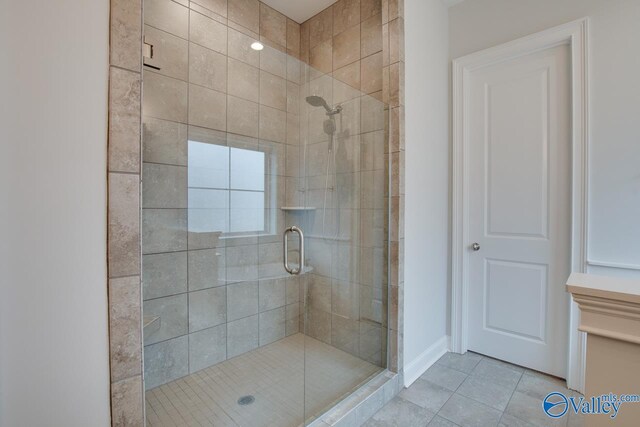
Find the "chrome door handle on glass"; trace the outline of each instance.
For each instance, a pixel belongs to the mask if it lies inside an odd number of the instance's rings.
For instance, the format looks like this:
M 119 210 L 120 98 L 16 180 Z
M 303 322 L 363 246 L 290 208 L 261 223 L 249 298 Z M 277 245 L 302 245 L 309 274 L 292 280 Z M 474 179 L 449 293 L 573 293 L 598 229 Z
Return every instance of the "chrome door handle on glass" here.
M 304 269 L 304 261 L 305 257 L 304 252 L 304 236 L 302 231 L 299 227 L 295 226 L 291 226 L 286 229 L 283 234 L 283 257 L 284 267 L 287 272 L 292 275 L 299 275 Z M 299 238 L 299 245 L 300 259 L 298 268 L 290 268 L 288 261 L 288 235 L 290 232 L 294 232 L 298 234 Z
M 474 251 L 479 251 L 480 249 L 480 244 L 478 243 L 473 243 L 471 246 L 471 247 L 473 250 Z

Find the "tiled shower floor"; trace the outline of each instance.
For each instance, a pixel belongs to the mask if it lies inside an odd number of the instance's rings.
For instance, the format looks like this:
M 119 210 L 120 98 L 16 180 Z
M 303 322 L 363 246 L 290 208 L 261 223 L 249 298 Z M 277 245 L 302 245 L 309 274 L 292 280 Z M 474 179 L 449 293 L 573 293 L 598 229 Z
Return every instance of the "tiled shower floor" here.
M 303 420 L 319 414 L 371 377 L 380 372 L 382 368 L 302 334 L 297 334 L 150 390 L 146 391 L 146 414 L 148 426 L 271 426 L 293 427 L 303 424 Z M 256 402 L 242 407 L 236 402 L 244 395 L 253 395 Z

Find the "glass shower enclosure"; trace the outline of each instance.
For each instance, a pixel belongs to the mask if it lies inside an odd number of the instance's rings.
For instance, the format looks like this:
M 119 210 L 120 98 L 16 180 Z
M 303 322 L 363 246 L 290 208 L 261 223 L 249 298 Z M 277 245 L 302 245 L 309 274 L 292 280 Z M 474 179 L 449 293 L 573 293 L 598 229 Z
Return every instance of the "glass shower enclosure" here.
M 226 50 L 178 34 L 156 22 L 145 22 L 145 41 L 154 46 L 154 58 L 146 58 L 143 82 L 142 252 L 143 256 L 144 371 L 147 425 L 305 426 L 387 367 L 387 284 L 388 160 L 385 132 L 385 104 L 277 49 L 252 50 L 253 37 L 229 27 Z

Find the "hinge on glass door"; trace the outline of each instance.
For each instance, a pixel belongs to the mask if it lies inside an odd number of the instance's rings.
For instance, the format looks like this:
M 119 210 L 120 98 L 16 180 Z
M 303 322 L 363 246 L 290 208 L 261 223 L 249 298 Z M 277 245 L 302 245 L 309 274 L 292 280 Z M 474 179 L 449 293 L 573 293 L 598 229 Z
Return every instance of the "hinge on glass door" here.
M 147 63 L 147 60 L 152 60 L 154 56 L 154 46 L 146 41 L 146 36 L 143 41 L 143 62 L 144 66 L 157 70 L 160 70 L 160 67 L 155 66 Z

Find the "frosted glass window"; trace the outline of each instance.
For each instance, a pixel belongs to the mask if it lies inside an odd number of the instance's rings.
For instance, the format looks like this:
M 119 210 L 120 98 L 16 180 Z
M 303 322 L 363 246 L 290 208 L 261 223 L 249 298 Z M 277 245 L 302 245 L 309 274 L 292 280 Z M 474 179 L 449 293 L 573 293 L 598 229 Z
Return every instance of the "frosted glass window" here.
M 230 204 L 230 230 L 233 232 L 245 232 L 259 230 L 264 230 L 265 223 L 264 192 L 242 191 L 231 191 Z
M 229 192 L 225 190 L 198 189 L 190 188 L 188 191 L 188 225 L 189 231 L 196 232 L 227 232 L 229 228 L 228 223 L 229 212 L 228 211 L 228 200 Z
M 193 141 L 188 141 L 188 227 L 190 232 L 219 232 L 229 234 L 264 233 L 268 224 L 268 213 L 265 208 L 265 168 L 266 156 L 264 152 Z
M 264 191 L 265 154 L 262 152 L 251 150 L 235 148 L 230 148 L 230 163 L 231 167 L 230 176 L 231 183 L 230 188 L 237 190 L 245 190 Z
M 188 187 L 229 189 L 229 147 L 193 141 L 188 141 Z

